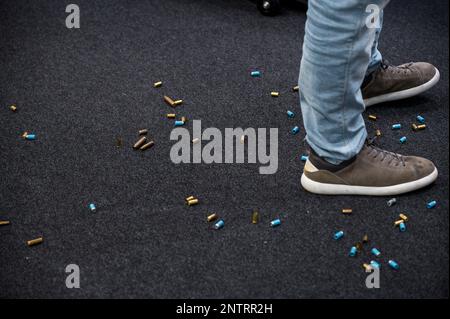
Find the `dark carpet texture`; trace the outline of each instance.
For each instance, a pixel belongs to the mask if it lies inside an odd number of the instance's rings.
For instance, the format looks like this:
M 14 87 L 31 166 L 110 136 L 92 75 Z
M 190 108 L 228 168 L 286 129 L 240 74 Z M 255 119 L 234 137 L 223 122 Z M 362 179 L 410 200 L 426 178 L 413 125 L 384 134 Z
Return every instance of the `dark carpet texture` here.
M 387 207 L 388 197 L 331 197 L 308 194 L 300 187 L 304 133 L 297 94 L 291 91 L 297 82 L 306 15 L 304 6 L 290 5 L 274 18 L 262 17 L 251 0 L 77 1 L 81 11 L 81 29 L 66 29 L 66 2 L 54 0 L 37 1 L 5 0 L 0 5 L 0 220 L 10 220 L 12 225 L 0 226 L 0 298 L 436 298 L 448 298 L 449 270 L 448 60 L 448 1 L 394 0 L 385 11 L 385 23 L 380 46 L 385 58 L 394 64 L 423 60 L 435 64 L 443 75 L 439 84 L 419 97 L 373 107 L 367 111 L 380 117 L 376 123 L 366 123 L 372 135 L 376 125 L 383 131 L 382 147 L 406 154 L 424 156 L 434 161 L 441 173 L 435 185 L 397 198 L 397 206 Z M 173 109 L 163 102 L 163 94 L 185 100 L 175 110 L 178 116 L 188 116 L 187 128 L 191 129 L 193 119 L 201 120 L 203 127 L 279 128 L 279 169 L 275 175 L 259 175 L 258 164 L 173 164 L 169 157 L 173 122 L 164 116 Z M 366 289 L 363 263 L 375 259 L 382 263 L 380 289 Z M 137 131 L 146 127 L 157 145 L 145 152 L 134 151 L 131 146 L 137 139 Z M 81 268 L 81 289 L 66 289 L 66 265 L 74 263 Z M 357 258 L 348 257 L 348 250 L 367 233 L 372 241 Z M 225 221 L 225 228 L 216 231 L 205 220 L 209 212 L 217 212 Z M 429 128 L 415 134 L 409 128 L 418 113 L 425 117 Z M 392 225 L 402 211 L 409 216 L 408 230 L 402 234 Z M 197 195 L 201 204 L 189 208 L 183 201 L 187 195 Z M 261 222 L 255 226 L 249 221 L 254 208 L 261 212 Z M 37 133 L 36 141 L 26 141 L 19 136 L 25 131 Z M 44 236 L 43 244 L 29 248 L 25 241 Z M 339 242 L 331 239 L 335 231 L 343 229 L 347 235 Z M 369 254 L 369 247 L 379 247 L 383 255 L 376 259 Z M 399 262 L 401 270 L 391 270 L 386 263 L 391 258 Z M 269 221 L 280 216 L 283 225 L 271 229 Z M 426 203 L 433 198 L 439 203 L 435 209 L 426 209 Z M 389 126 L 397 122 L 405 125 L 401 131 L 392 131 Z M 253 79 L 248 72 L 260 69 L 263 77 Z M 345 217 L 340 210 L 351 206 L 353 214 Z M 302 128 L 295 137 L 289 131 L 296 124 Z M 92 201 L 98 206 L 95 214 L 86 207 Z M 123 138 L 124 148 L 116 148 L 116 137 Z M 286 117 L 288 108 L 296 112 L 295 120 Z M 270 91 L 280 91 L 280 98 L 271 98 Z M 152 88 L 158 79 L 164 82 L 160 89 Z M 402 135 L 409 137 L 406 144 L 397 142 Z M 8 109 L 13 103 L 19 109 L 14 113 Z

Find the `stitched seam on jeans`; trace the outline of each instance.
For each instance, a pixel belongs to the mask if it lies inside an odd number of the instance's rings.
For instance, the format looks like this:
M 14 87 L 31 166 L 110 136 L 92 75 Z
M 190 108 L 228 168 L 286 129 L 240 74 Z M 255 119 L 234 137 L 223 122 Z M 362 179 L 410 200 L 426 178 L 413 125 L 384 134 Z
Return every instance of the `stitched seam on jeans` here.
M 342 134 L 344 138 L 344 142 L 346 147 L 349 145 L 349 141 L 348 137 L 346 133 L 346 124 L 345 126 L 346 120 L 345 114 L 346 110 L 346 106 L 345 103 L 346 97 L 348 93 L 348 82 L 349 71 L 350 61 L 353 60 L 352 58 L 354 54 L 354 47 L 355 39 L 359 32 L 361 32 L 363 21 L 365 19 L 360 19 L 359 23 L 356 25 L 360 28 L 356 28 L 357 32 L 355 32 L 352 38 L 350 51 L 351 53 L 348 58 L 347 61 L 345 71 L 345 79 L 343 96 L 341 104 L 343 105 L 342 110 L 342 129 L 341 127 Z M 360 4 L 359 8 L 362 12 L 363 10 L 363 4 Z

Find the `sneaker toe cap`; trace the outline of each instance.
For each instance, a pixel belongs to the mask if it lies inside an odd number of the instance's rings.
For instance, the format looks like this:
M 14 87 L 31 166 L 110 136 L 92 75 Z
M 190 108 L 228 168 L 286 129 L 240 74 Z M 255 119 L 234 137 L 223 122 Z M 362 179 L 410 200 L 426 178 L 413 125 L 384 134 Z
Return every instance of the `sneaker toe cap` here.
M 436 74 L 437 70 L 434 65 L 424 62 L 417 62 L 419 63 L 415 63 L 415 66 L 418 70 L 421 76 L 423 82 L 427 82 L 431 80 Z
M 424 158 L 418 157 L 408 157 L 407 162 L 410 166 L 416 178 L 416 179 L 420 179 L 430 175 L 436 170 L 436 166 L 433 163 L 433 162 Z

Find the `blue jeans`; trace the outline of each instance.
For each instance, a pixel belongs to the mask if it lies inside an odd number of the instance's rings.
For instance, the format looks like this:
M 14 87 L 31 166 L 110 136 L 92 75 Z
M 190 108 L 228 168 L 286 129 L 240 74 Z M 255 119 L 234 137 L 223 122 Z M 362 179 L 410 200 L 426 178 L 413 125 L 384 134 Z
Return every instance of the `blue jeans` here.
M 306 134 L 306 141 L 318 155 L 334 165 L 353 157 L 361 150 L 367 137 L 367 132 L 362 114 L 365 109 L 360 88 L 366 75 L 376 69 L 380 64 L 382 57 L 377 47 L 382 21 L 382 13 L 389 0 L 310 0 L 308 9 L 299 79 L 300 93 L 300 101 Z

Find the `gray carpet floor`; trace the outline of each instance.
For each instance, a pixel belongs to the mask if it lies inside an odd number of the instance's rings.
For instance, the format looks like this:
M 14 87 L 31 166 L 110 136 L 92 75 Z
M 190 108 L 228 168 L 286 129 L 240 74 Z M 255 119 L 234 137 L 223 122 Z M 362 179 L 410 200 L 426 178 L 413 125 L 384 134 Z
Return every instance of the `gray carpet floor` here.
M 368 111 L 381 117 L 375 124 L 383 131 L 382 144 L 386 149 L 427 157 L 435 162 L 441 173 L 435 185 L 397 198 L 398 204 L 388 208 L 384 197 L 329 197 L 307 194 L 300 186 L 304 134 L 297 95 L 290 90 L 297 82 L 306 15 L 303 6 L 288 5 L 278 17 L 266 18 L 258 13 L 253 2 L 240 0 L 76 1 L 81 10 L 81 29 L 65 28 L 65 2 L 53 0 L 37 1 L 7 0 L 0 3 L 0 220 L 11 220 L 10 226 L 0 226 L 0 298 L 106 298 L 110 297 L 161 298 L 448 298 L 449 277 L 448 160 L 448 1 L 394 0 L 385 11 L 385 23 L 380 46 L 385 58 L 395 64 L 413 61 L 429 61 L 441 70 L 442 82 L 421 96 L 398 102 L 375 106 Z M 176 110 L 177 114 L 201 120 L 203 127 L 279 128 L 279 169 L 275 175 L 259 175 L 257 164 L 173 164 L 170 159 L 172 121 L 164 117 L 172 109 L 161 100 L 164 94 L 185 100 Z M 382 253 L 381 289 L 366 289 L 362 263 L 373 259 L 367 249 L 356 258 L 348 257 L 348 249 L 366 233 Z M 140 128 L 147 128 L 156 145 L 144 153 L 131 149 Z M 74 263 L 81 268 L 81 289 L 66 289 L 65 266 Z M 209 212 L 216 212 L 225 220 L 226 226 L 217 232 L 204 220 Z M 415 134 L 408 128 L 418 113 L 425 117 L 429 128 Z M 401 233 L 392 225 L 401 211 L 410 216 L 407 232 Z M 200 199 L 200 205 L 187 208 L 183 199 L 192 193 Z M 26 240 L 44 235 L 44 244 L 27 248 Z M 256 225 L 249 223 L 252 209 L 259 209 L 262 221 Z M 36 141 L 25 141 L 19 136 L 23 131 L 36 132 Z M 385 262 L 392 257 L 402 266 L 399 271 L 390 270 Z M 341 241 L 334 241 L 331 236 L 340 228 L 347 233 Z M 282 226 L 271 229 L 269 221 L 280 216 Z M 251 78 L 248 73 L 255 68 L 263 72 L 262 78 Z M 344 207 L 353 207 L 353 215 L 343 216 L 339 211 Z M 398 122 L 407 127 L 397 133 L 389 127 Z M 426 203 L 433 198 L 439 202 L 436 208 L 427 210 Z M 289 133 L 293 125 L 300 125 L 301 132 L 294 136 Z M 89 202 L 97 203 L 97 213 L 91 213 L 87 208 Z M 295 119 L 286 118 L 287 108 L 297 112 Z M 114 146 L 117 136 L 123 138 L 124 148 Z M 164 80 L 162 88 L 153 89 L 152 82 Z M 399 136 L 406 135 L 409 142 L 399 145 Z M 270 98 L 270 91 L 280 91 L 280 98 Z M 16 114 L 7 109 L 12 103 L 18 106 Z M 376 126 L 368 121 L 368 130 L 372 135 Z

